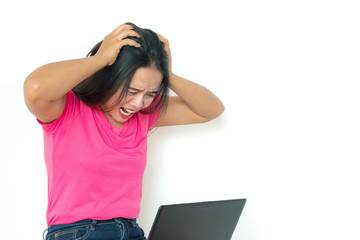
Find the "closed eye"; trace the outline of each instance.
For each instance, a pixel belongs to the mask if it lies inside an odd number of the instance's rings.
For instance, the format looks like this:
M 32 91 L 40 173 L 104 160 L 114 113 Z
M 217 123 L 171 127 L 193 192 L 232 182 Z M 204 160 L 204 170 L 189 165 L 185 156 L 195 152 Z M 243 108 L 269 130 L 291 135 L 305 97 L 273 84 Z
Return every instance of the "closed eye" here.
M 135 95 L 139 93 L 140 92 L 141 92 L 145 91 L 140 89 L 129 87 L 128 94 L 131 95 Z M 153 98 L 156 97 L 157 93 L 158 95 L 158 91 L 153 91 L 146 93 L 146 96 Z
M 150 97 L 154 97 L 153 98 L 158 94 L 156 93 L 150 93 L 146 94 Z

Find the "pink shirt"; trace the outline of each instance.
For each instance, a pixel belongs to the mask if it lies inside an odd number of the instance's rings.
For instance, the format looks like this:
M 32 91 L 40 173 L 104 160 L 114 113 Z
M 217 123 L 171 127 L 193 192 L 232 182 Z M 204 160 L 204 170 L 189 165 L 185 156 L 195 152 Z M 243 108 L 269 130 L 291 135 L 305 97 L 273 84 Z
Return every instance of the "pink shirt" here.
M 106 220 L 118 217 L 131 218 L 137 218 L 140 211 L 140 204 L 142 193 L 142 187 L 143 175 L 146 163 L 147 149 L 147 133 L 152 128 L 159 116 L 160 110 L 153 114 L 136 113 L 124 123 L 120 130 L 110 123 L 102 111 L 92 109 L 80 101 L 71 90 L 66 96 L 66 106 L 60 118 L 49 124 L 42 124 L 44 136 L 45 156 L 48 178 L 48 198 L 47 221 L 48 225 L 67 224 L 86 219 Z

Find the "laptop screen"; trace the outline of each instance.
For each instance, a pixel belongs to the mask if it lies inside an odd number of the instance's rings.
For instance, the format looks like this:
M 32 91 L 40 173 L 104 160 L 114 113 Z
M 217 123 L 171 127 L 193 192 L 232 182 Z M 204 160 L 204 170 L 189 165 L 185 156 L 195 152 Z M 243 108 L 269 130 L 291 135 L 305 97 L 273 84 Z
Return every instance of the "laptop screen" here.
M 149 235 L 148 240 L 230 240 L 246 202 L 246 199 L 235 199 L 231 200 L 227 200 L 206 202 L 191 203 L 168 205 L 164 205 L 159 208 Z

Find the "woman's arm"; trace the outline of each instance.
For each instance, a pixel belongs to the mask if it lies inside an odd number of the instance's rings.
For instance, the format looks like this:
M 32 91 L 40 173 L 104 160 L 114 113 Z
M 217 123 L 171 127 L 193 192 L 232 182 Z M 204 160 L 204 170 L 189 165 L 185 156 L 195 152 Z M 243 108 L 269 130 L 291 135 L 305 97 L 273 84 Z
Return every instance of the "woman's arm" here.
M 178 95 L 169 98 L 168 106 L 164 114 L 162 114 L 156 124 L 156 126 L 164 126 L 197 123 L 207 122 L 219 116 L 224 110 L 224 106 L 219 98 L 206 88 L 200 85 L 176 75 L 172 73 L 171 64 L 171 55 L 168 40 L 159 35 L 160 40 L 166 45 L 164 47 L 169 57 L 170 88 L 172 90 Z
M 93 74 L 97 71 L 106 66 L 105 58 L 94 56 L 94 57 L 51 63 L 38 68 L 27 77 L 24 84 L 24 92 L 25 102 L 30 111 L 41 121 L 45 123 L 52 122 L 60 116 L 65 106 L 66 97 L 65 99 L 65 94 L 82 81 Z
M 66 99 L 66 93 L 81 82 L 106 66 L 109 66 L 113 64 L 122 47 L 126 45 L 139 46 L 137 42 L 133 40 L 124 38 L 131 36 L 140 37 L 136 32 L 131 30 L 133 28 L 128 25 L 121 25 L 112 32 L 106 36 L 101 46 L 96 55 L 86 58 L 57 62 L 45 65 L 37 69 L 26 78 L 24 85 L 24 95 L 26 104 L 30 111 L 41 121 L 47 123 L 56 120 L 61 114 L 64 108 Z

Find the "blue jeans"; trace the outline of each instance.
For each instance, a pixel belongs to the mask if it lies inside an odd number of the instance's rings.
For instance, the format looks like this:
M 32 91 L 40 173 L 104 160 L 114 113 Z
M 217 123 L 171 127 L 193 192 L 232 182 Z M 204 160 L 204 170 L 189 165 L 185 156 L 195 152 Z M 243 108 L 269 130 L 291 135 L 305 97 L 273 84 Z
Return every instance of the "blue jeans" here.
M 46 230 L 48 231 L 44 240 L 106 240 L 146 240 L 143 230 L 139 226 L 136 222 L 136 219 L 115 218 L 110 220 L 85 220 L 77 222 L 70 224 L 52 225 Z

